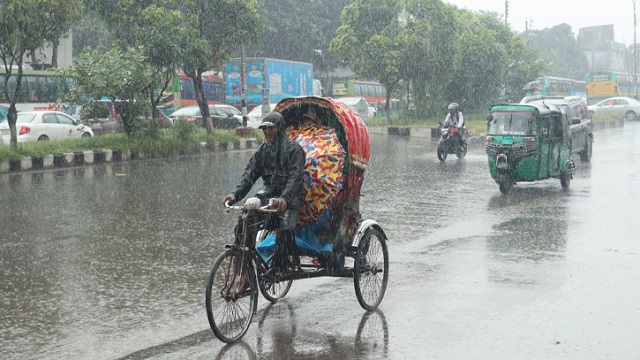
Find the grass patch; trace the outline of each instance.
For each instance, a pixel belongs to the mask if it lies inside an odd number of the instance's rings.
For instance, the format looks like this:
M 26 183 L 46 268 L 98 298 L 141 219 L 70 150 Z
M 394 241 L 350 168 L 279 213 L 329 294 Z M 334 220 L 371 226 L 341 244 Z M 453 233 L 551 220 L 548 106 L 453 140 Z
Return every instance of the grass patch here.
M 23 157 L 32 157 L 43 156 L 60 153 L 65 153 L 89 150 L 108 149 L 144 153 L 146 157 L 166 157 L 187 154 L 196 154 L 204 151 L 201 142 L 212 143 L 216 142 L 225 143 L 232 143 L 242 139 L 232 130 L 216 130 L 209 135 L 204 129 L 197 128 L 189 135 L 180 134 L 178 128 L 162 129 L 156 137 L 128 137 L 123 134 L 109 134 L 101 135 L 90 138 L 71 139 L 58 141 L 45 141 L 25 143 L 18 143 L 17 149 L 11 149 L 9 145 L 0 145 L 0 163 L 10 160 L 19 159 Z M 250 136 L 261 140 L 263 136 L 262 131 L 254 130 Z

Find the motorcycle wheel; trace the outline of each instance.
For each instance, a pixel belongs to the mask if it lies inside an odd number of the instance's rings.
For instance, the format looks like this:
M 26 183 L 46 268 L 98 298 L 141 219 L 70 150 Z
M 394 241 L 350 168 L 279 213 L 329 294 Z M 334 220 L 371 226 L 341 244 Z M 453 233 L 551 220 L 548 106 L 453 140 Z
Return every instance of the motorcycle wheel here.
M 468 143 L 464 142 L 458 147 L 456 154 L 456 155 L 459 159 L 463 159 L 466 155 L 467 151 L 467 144 Z
M 437 148 L 437 156 L 440 161 L 445 161 L 447 157 L 447 152 L 445 151 L 444 146 L 442 143 L 440 143 Z

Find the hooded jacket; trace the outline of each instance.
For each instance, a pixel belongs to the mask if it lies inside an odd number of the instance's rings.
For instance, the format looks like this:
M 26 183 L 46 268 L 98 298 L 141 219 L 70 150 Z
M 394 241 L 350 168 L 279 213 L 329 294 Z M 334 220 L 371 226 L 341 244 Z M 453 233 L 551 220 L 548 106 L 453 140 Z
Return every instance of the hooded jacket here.
M 288 203 L 288 209 L 299 209 L 304 195 L 303 178 L 305 159 L 305 153 L 298 143 L 286 136 L 285 122 L 281 114 L 276 112 L 271 112 L 264 117 L 263 122 L 272 122 L 277 127 L 277 137 L 272 141 L 268 141 L 260 145 L 256 152 L 249 161 L 233 194 L 238 200 L 243 198 L 251 189 L 258 178 L 262 178 L 264 186 L 265 199 L 281 197 Z

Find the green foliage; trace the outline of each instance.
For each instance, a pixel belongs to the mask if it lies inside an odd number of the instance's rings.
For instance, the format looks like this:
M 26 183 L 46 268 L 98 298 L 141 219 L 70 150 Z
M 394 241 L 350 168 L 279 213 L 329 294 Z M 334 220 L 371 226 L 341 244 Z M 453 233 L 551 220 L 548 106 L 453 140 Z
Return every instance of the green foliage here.
M 585 80 L 589 69 L 588 61 L 576 39 L 570 25 L 566 24 L 561 24 L 553 27 L 540 30 L 530 30 L 523 33 L 522 37 L 526 42 L 539 51 L 540 58 L 546 61 L 549 65 L 545 75 L 569 78 L 579 80 Z M 523 81 L 522 85 L 529 81 L 536 79 L 530 78 Z
M 199 128 L 198 125 L 188 121 L 184 119 L 179 119 L 174 122 L 172 129 L 175 134 L 177 138 L 183 141 L 189 141 L 194 139 L 195 135 Z
M 74 66 L 69 72 L 75 78 L 75 83 L 71 88 L 66 101 L 78 103 L 85 105 L 94 99 L 99 99 L 106 97 L 111 101 L 121 119 L 124 131 L 128 135 L 133 135 L 140 132 L 144 125 L 139 123 L 144 120 L 145 109 L 151 108 L 145 96 L 145 92 L 148 88 L 148 79 L 153 75 L 153 70 L 148 62 L 143 46 L 123 51 L 117 48 L 112 48 L 106 52 L 88 49 L 74 62 Z M 81 112 L 81 117 L 88 115 Z

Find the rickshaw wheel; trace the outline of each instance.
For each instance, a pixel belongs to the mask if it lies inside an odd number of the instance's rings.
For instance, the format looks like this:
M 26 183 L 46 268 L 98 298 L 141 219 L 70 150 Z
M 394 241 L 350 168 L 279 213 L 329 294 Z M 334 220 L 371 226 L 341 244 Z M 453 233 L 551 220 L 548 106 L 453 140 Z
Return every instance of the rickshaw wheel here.
M 217 259 L 212 268 L 207 285 L 205 305 L 210 326 L 217 338 L 226 343 L 232 343 L 242 338 L 250 326 L 257 304 L 258 298 L 257 283 L 253 269 L 240 252 L 234 250 L 230 250 L 222 253 Z
M 569 174 L 565 175 L 562 175 L 560 178 L 562 188 L 565 189 L 569 188 L 571 180 L 571 175 Z
M 354 285 L 357 298 L 362 308 L 366 310 L 372 310 L 376 309 L 382 300 L 386 290 L 389 273 L 389 259 L 385 236 L 379 230 L 369 229 L 364 235 L 360 242 L 356 251 L 354 270 Z
M 441 144 L 439 144 L 437 148 L 437 156 L 440 161 L 445 161 L 447 157 L 447 153 L 444 149 L 444 146 Z
M 289 291 L 291 287 L 293 280 L 280 281 L 271 275 L 257 273 L 258 286 L 263 296 L 271 303 L 277 303 L 279 299 L 284 298 Z M 290 256 L 291 267 L 292 271 L 298 271 L 300 267 L 299 257 L 295 255 Z M 262 231 L 258 233 L 256 240 L 256 244 L 260 244 L 272 232 L 266 231 Z
M 274 304 L 287 295 L 292 285 L 293 280 L 288 280 L 282 281 L 265 276 L 265 274 L 258 275 L 258 285 L 261 293 L 268 301 Z M 291 256 L 291 271 L 295 272 L 300 270 L 300 263 L 299 256 Z

